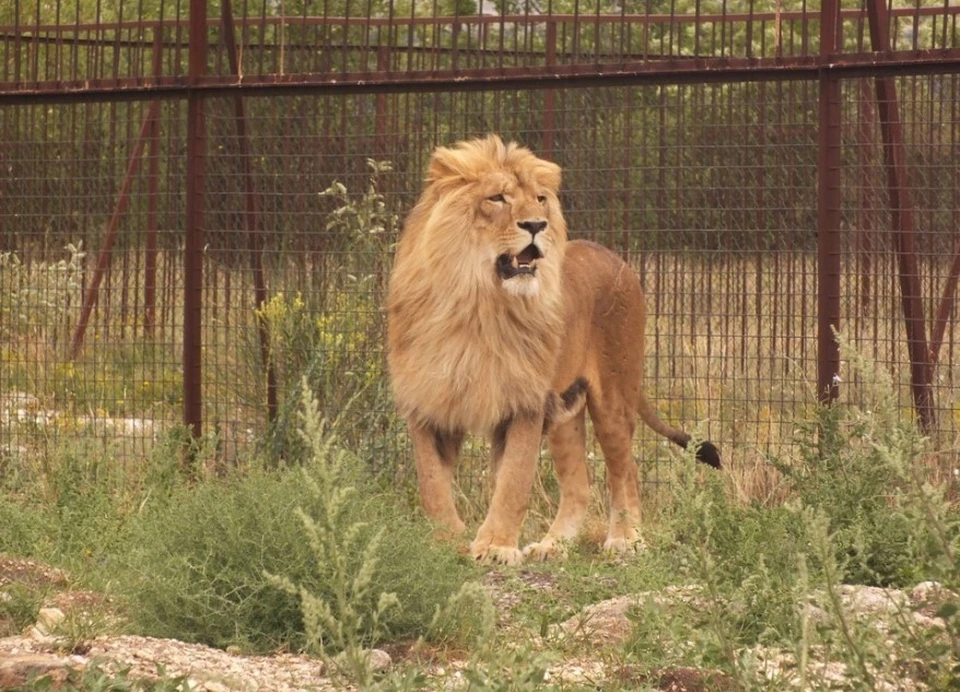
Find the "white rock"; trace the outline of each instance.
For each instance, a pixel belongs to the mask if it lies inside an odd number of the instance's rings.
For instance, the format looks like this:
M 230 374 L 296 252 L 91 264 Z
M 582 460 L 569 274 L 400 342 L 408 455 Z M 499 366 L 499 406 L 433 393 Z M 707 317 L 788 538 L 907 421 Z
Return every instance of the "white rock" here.
M 371 672 L 377 673 L 381 673 L 389 669 L 392 665 L 392 659 L 388 653 L 379 649 L 371 649 L 362 651 L 362 655 L 366 658 L 367 664 Z M 336 666 L 342 669 L 346 664 L 346 653 L 342 652 L 333 659 Z
M 30 627 L 27 633 L 27 637 L 42 648 L 55 648 L 61 643 L 61 638 L 45 633 L 35 625 Z
M 634 622 L 629 616 L 648 602 L 661 607 L 676 605 L 696 606 L 700 597 L 700 588 L 688 586 L 670 587 L 660 592 L 642 592 L 637 594 L 618 596 L 586 607 L 579 613 L 560 624 L 560 629 L 565 635 L 609 644 L 619 643 L 625 640 L 633 630 Z
M 938 582 L 934 581 L 926 581 L 918 584 L 910 591 L 910 599 L 914 604 L 921 605 L 928 605 L 939 604 L 945 601 L 957 598 L 956 594 L 945 588 Z
M 378 673 L 388 670 L 392 665 L 392 659 L 387 652 L 379 649 L 372 649 L 367 652 L 368 658 L 368 664 L 373 672 Z
M 40 608 L 35 626 L 43 635 L 51 635 L 62 622 L 66 619 L 66 615 L 61 609 L 54 607 Z

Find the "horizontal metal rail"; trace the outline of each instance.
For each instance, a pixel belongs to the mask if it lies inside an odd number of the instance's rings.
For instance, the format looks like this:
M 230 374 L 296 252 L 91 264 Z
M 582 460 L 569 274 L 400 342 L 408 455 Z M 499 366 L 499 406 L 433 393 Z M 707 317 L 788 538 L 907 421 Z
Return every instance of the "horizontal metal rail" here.
M 190 91 L 199 91 L 211 96 L 238 95 L 255 96 L 293 92 L 305 93 L 318 92 L 351 94 L 407 92 L 472 91 L 499 88 L 572 88 L 607 85 L 682 84 L 776 80 L 810 80 L 829 72 L 845 78 L 913 74 L 950 73 L 960 70 L 960 49 L 917 52 L 912 51 L 838 55 L 827 58 L 801 57 L 773 59 L 721 58 L 711 59 L 670 59 L 653 61 L 571 65 L 507 67 L 428 71 L 376 71 L 356 73 L 310 73 L 250 75 L 244 77 L 207 75 L 191 86 L 186 77 L 126 78 L 31 84 L 0 83 L 0 105 L 12 104 L 184 98 Z

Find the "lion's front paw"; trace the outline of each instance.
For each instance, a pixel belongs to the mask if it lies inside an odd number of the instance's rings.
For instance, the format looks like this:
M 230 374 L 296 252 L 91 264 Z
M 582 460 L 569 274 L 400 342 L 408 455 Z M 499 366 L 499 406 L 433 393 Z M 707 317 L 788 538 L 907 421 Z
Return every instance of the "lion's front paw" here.
M 562 558 L 566 557 L 567 551 L 567 542 L 550 536 L 545 536 L 541 541 L 529 544 L 524 548 L 523 553 L 524 558 L 536 561 L 545 561 L 555 558 Z
M 518 548 L 514 547 L 493 545 L 488 541 L 484 541 L 477 539 L 471 545 L 470 552 L 472 557 L 478 561 L 484 563 L 496 563 L 511 566 L 520 564 L 523 560 L 524 554 Z

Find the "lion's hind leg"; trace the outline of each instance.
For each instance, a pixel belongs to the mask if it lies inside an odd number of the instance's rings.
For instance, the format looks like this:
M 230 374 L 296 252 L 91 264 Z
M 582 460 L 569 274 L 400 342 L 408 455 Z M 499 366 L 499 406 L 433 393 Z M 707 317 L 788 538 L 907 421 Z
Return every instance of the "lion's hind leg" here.
M 581 528 L 588 508 L 590 496 L 588 471 L 586 461 L 586 435 L 584 409 L 577 413 L 561 424 L 552 426 L 548 433 L 548 444 L 560 488 L 560 499 L 557 514 L 545 536 L 538 542 L 527 545 L 523 552 L 529 559 L 544 560 L 563 553 L 567 543 L 574 539 Z
M 640 529 L 640 505 L 637 467 L 633 459 L 632 444 L 635 421 L 632 411 L 626 407 L 609 406 L 605 410 L 605 415 L 601 414 L 601 406 L 591 406 L 590 411 L 596 434 L 604 453 L 610 502 L 608 533 L 603 547 L 605 552 L 619 554 L 635 548 L 641 540 Z

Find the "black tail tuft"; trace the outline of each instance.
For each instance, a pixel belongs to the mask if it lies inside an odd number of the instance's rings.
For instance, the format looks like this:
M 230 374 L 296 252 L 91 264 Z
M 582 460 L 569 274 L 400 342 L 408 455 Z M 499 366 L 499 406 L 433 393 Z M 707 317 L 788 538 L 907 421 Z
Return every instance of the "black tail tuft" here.
M 696 452 L 696 459 L 700 462 L 708 465 L 716 469 L 722 469 L 721 457 L 717 448 L 712 442 L 704 441 L 699 446 Z

